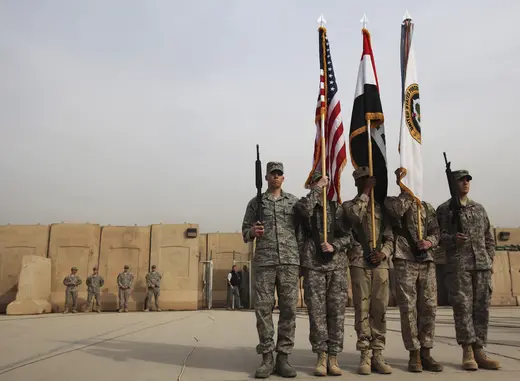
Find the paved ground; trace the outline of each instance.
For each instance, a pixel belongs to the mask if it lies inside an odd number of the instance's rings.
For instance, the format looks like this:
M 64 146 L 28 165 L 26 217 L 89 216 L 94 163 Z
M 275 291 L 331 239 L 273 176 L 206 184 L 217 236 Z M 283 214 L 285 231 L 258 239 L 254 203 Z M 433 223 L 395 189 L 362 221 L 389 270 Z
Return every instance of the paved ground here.
M 116 314 L 118 313 L 31 316 L 25 317 L 0 316 L 0 381 L 62 380 L 66 381 L 107 380 L 141 381 L 164 380 L 242 380 L 251 379 L 260 360 L 254 349 L 257 342 L 254 313 L 249 311 L 232 311 L 213 310 L 208 311 Z M 440 309 L 438 313 L 437 343 L 433 353 L 445 366 L 445 372 L 439 374 L 421 373 L 421 379 L 440 377 L 451 380 L 487 380 L 491 377 L 500 377 L 502 381 L 518 379 L 514 374 L 520 370 L 520 308 L 497 308 L 492 310 L 489 351 L 497 355 L 503 363 L 503 370 L 470 372 L 460 370 L 461 351 L 454 341 L 454 328 L 450 309 Z M 418 379 L 416 375 L 406 372 L 407 354 L 403 347 L 399 329 L 399 314 L 394 308 L 389 313 L 386 357 L 395 370 L 391 376 L 375 375 L 371 377 L 395 380 Z M 315 361 L 308 342 L 308 316 L 303 313 L 298 316 L 296 342 L 291 361 L 298 371 L 298 379 L 316 379 L 312 374 Z M 355 333 L 353 329 L 353 312 L 349 309 L 346 322 L 345 352 L 340 355 L 340 362 L 346 373 L 336 379 L 364 377 L 355 374 L 358 358 L 355 348 Z M 281 379 L 275 375 L 270 379 Z

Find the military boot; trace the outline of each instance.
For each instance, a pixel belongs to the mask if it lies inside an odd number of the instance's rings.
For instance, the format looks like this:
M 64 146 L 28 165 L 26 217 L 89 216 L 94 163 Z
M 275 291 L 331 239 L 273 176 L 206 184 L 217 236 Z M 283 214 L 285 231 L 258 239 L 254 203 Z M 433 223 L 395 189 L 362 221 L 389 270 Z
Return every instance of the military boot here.
M 163 311 L 159 308 L 158 307 L 156 311 L 158 312 L 162 312 Z
M 128 308 L 124 308 L 124 311 L 125 313 L 128 312 Z
M 149 309 L 147 308 L 143 310 L 145 311 L 143 312 L 149 312 Z
M 382 350 L 373 350 L 372 365 L 372 369 L 381 374 L 390 374 L 392 373 L 392 369 L 386 362 L 382 353 Z
M 336 355 L 328 355 L 328 359 L 327 363 L 328 367 L 328 373 L 329 375 L 338 376 L 342 375 L 342 372 L 338 364 Z
M 482 346 L 474 344 L 473 343 L 474 358 L 479 368 L 490 370 L 497 370 L 501 368 L 501 365 L 499 361 L 495 360 L 492 359 L 488 357 Z
M 430 348 L 421 348 L 420 353 L 421 363 L 424 370 L 432 372 L 439 372 L 443 371 L 443 366 L 434 360 L 430 353 Z
M 474 371 L 478 370 L 478 365 L 474 357 L 473 349 L 471 345 L 464 345 L 462 346 L 463 350 L 463 355 L 462 366 L 464 370 Z
M 101 307 L 97 307 L 96 311 L 97 313 L 101 313 Z
M 360 361 L 358 369 L 358 374 L 364 375 L 368 375 L 371 374 L 371 360 L 370 355 L 368 350 L 362 350 L 361 352 Z
M 411 350 L 409 354 L 408 371 L 411 372 L 417 373 L 422 372 L 423 368 L 421 361 L 421 358 L 419 350 Z
M 69 312 L 67 308 L 63 311 L 63 314 L 67 314 Z
M 327 354 L 326 352 L 322 352 L 317 355 L 317 363 L 315 369 L 314 375 L 317 376 L 326 376 L 327 374 Z
M 288 354 L 279 352 L 277 355 L 276 359 L 275 370 L 277 374 L 285 378 L 289 378 L 296 377 L 297 374 L 293 367 L 288 363 Z
M 274 369 L 274 360 L 272 351 L 267 353 L 262 354 L 262 363 L 257 369 L 255 373 L 255 378 L 268 378 L 272 373 Z

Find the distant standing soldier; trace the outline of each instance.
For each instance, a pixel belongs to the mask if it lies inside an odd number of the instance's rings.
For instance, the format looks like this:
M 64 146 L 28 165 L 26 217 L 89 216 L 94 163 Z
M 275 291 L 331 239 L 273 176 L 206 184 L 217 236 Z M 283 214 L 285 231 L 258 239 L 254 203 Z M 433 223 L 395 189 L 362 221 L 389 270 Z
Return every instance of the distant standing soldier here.
M 239 271 L 240 283 L 240 294 L 241 304 L 243 308 L 249 308 L 249 297 L 250 299 L 249 290 L 249 284 L 250 280 L 249 275 L 249 271 L 247 265 L 243 265 L 243 267 L 242 271 Z
M 344 223 L 343 210 L 335 201 L 327 201 L 327 242 L 324 242 L 323 211 L 323 188 L 328 185 L 328 176 L 322 177 L 321 172 L 315 171 L 309 184 L 311 189 L 307 196 L 300 199 L 296 205 L 297 212 L 302 221 L 302 225 L 305 236 L 301 258 L 301 264 L 304 269 L 304 297 L 308 310 L 310 329 L 309 337 L 313 352 L 317 354 L 316 376 L 324 376 L 328 374 L 338 376 L 342 374 L 337 361 L 337 355 L 343 351 L 345 310 L 348 299 L 347 264 L 346 250 L 352 245 L 352 234 L 350 229 L 345 229 Z
M 95 298 L 96 304 L 96 310 L 99 314 L 101 312 L 100 301 L 100 288 L 104 286 L 104 281 L 103 277 L 98 274 L 98 268 L 94 266 L 93 270 L 93 274 L 87 278 L 86 283 L 88 290 L 87 305 L 88 303 L 87 311 L 92 310 L 92 299 Z
M 236 270 L 237 270 L 237 266 L 233 264 L 232 269 L 229 274 L 228 272 L 227 279 L 227 308 L 230 309 L 235 307 L 235 303 L 241 309 L 241 302 L 239 288 L 241 279 L 239 275 Z M 233 301 L 233 297 L 235 298 Z
M 77 300 L 78 286 L 82 284 L 82 279 L 77 275 L 78 267 L 72 267 L 71 270 L 71 274 L 70 274 L 64 278 L 63 283 L 66 287 L 65 304 L 65 309 L 63 313 L 68 313 L 70 308 L 72 308 L 72 313 L 77 313 L 76 306 Z
M 267 167 L 267 173 L 265 177 L 268 183 L 268 190 L 262 194 L 262 208 L 264 221 L 256 221 L 256 214 L 258 207 L 256 197 L 249 201 L 243 221 L 242 228 L 244 242 L 252 242 L 256 237 L 256 246 L 253 264 L 255 272 L 255 310 L 259 343 L 256 348 L 258 354 L 262 354 L 262 362 L 255 375 L 256 378 L 268 378 L 274 370 L 283 377 L 296 377 L 296 371 L 288 362 L 288 357 L 294 346 L 296 312 L 298 297 L 299 266 L 300 262 L 299 249 L 297 238 L 299 234 L 293 207 L 299 199 L 295 196 L 282 190 L 282 186 L 284 179 L 284 170 L 282 162 L 268 162 Z M 279 309 L 278 332 L 276 365 L 272 354 L 275 349 L 272 310 L 275 303 L 274 297 L 275 285 L 277 286 Z
M 390 216 L 394 218 L 394 229 L 395 250 L 393 260 L 397 285 L 396 297 L 401 317 L 401 331 L 404 344 L 410 355 L 408 366 L 409 372 L 419 372 L 423 370 L 439 372 L 444 368 L 432 358 L 430 351 L 434 343 L 437 296 L 436 266 L 433 256 L 433 250 L 438 244 L 440 232 L 435 210 L 431 204 L 423 201 L 421 207 L 421 229 L 423 238 L 419 241 L 418 204 L 408 192 L 402 190 L 398 197 L 387 197 L 385 201 L 386 208 Z M 401 178 L 401 169 L 395 170 L 397 186 Z
M 158 301 L 160 293 L 160 284 L 162 277 L 156 270 L 156 265 L 152 265 L 151 270 L 146 276 L 147 288 L 147 294 L 145 302 L 145 312 L 149 312 L 149 305 L 153 297 L 155 300 L 155 304 L 157 312 L 161 312 Z
M 124 271 L 118 274 L 117 279 L 119 290 L 118 294 L 119 298 L 119 312 L 128 312 L 128 300 L 130 296 L 130 293 L 134 278 L 133 274 L 129 272 L 129 265 L 124 265 Z
M 383 355 L 386 341 L 386 314 L 389 298 L 389 266 L 388 261 L 393 251 L 394 240 L 391 223 L 385 215 L 383 208 L 377 201 L 374 202 L 376 249 L 372 250 L 372 230 L 370 201 L 371 191 L 376 183 L 376 179 L 369 176 L 369 168 L 364 166 L 356 169 L 353 173 L 358 194 L 354 199 L 343 203 L 344 212 L 352 227 L 355 242 L 353 246 L 347 253 L 350 263 L 350 271 L 352 283 L 353 300 L 355 311 L 355 327 L 358 339 L 356 347 L 361 353 L 360 362 L 358 370 L 358 374 L 370 374 L 372 366 L 378 373 L 390 374 L 392 369 L 386 362 Z M 370 348 L 374 352 L 371 359 L 369 352 Z
M 446 281 L 453 307 L 457 343 L 463 347 L 463 356 L 462 365 L 465 370 L 475 370 L 479 368 L 496 370 L 501 367 L 499 361 L 489 358 L 483 348 L 487 343 L 487 336 L 489 320 L 489 309 L 492 290 L 492 270 L 495 253 L 495 243 L 487 213 L 482 205 L 468 198 L 472 177 L 467 170 L 452 171 L 461 204 L 460 219 L 464 233 L 457 232 L 457 227 L 453 219 L 453 213 L 450 209 L 450 199 L 437 208 L 437 216 L 441 230 L 440 243 L 446 253 Z

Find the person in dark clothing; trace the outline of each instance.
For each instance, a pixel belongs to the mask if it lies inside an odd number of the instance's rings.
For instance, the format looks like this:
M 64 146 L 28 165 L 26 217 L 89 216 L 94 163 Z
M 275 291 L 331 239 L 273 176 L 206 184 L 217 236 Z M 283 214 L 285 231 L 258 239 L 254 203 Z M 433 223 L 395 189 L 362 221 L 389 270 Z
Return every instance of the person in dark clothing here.
M 233 265 L 230 273 L 228 274 L 227 279 L 228 286 L 227 293 L 227 308 L 230 309 L 234 307 L 232 297 L 235 296 L 235 302 L 239 309 L 241 308 L 239 288 L 240 284 L 240 278 L 237 272 L 236 273 L 237 266 Z

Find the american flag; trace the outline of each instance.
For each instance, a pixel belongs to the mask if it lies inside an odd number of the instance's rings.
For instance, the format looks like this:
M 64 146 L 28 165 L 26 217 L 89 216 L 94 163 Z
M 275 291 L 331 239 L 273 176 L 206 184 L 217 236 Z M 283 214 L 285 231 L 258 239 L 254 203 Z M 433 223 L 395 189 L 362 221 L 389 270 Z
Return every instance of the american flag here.
M 320 80 L 320 90 L 315 114 L 316 134 L 314 146 L 314 156 L 312 169 L 304 186 L 308 188 L 313 174 L 316 170 L 321 171 L 322 167 L 321 160 L 322 156 L 321 151 L 321 113 L 322 107 L 325 111 L 325 132 L 326 170 L 329 175 L 329 183 L 327 195 L 327 199 L 341 203 L 340 190 L 341 186 L 340 181 L 342 171 L 346 164 L 346 146 L 344 134 L 344 130 L 341 115 L 341 106 L 337 95 L 338 91 L 337 85 L 332 63 L 329 43 L 326 33 L 326 28 L 320 27 L 319 32 Z

